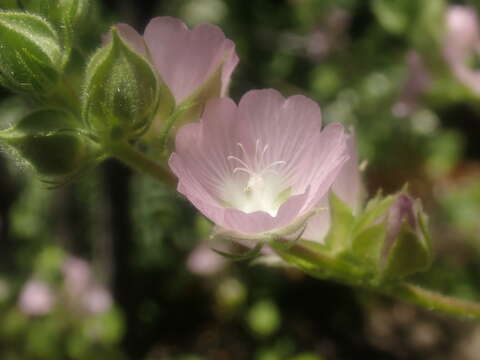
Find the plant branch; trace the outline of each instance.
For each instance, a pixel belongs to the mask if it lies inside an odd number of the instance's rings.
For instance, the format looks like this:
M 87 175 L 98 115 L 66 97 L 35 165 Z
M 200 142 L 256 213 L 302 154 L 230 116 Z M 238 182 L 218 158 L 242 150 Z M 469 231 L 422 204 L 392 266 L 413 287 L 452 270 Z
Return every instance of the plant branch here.
M 425 289 L 417 285 L 406 282 L 402 282 L 382 292 L 390 296 L 421 306 L 430 310 L 439 311 L 462 317 L 480 320 L 480 304 L 473 302 L 459 299 L 454 297 L 446 296 L 430 290 Z
M 156 179 L 168 185 L 175 186 L 176 180 L 172 174 L 165 168 L 142 153 L 126 142 L 119 143 L 112 144 L 108 147 L 111 155 L 139 172 L 147 174 Z

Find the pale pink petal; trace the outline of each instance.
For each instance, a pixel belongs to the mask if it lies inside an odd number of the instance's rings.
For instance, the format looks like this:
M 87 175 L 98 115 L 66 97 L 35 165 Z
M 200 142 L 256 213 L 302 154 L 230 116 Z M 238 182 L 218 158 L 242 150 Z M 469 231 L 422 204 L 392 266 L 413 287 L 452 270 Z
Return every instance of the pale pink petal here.
M 116 25 L 116 28 L 124 41 L 126 41 L 131 48 L 143 56 L 147 57 L 146 45 L 142 36 L 132 27 L 130 25 L 121 23 Z
M 318 137 L 314 148 L 304 154 L 296 166 L 294 171 L 291 176 L 295 179 L 297 185 L 301 188 L 305 186 L 311 186 L 312 195 L 309 202 L 303 210 L 306 211 L 316 207 L 320 200 L 328 191 L 340 172 L 342 166 L 348 159 L 346 152 L 346 137 L 343 126 L 337 123 L 335 124 L 330 124 L 322 131 Z
M 314 216 L 309 220 L 306 228 L 302 236 L 303 239 L 318 242 L 323 244 L 325 237 L 328 233 L 330 229 L 331 218 L 330 215 L 328 195 L 325 195 L 318 204 L 317 207 L 322 209 L 319 213 Z
M 150 21 L 145 30 L 144 37 L 148 47 L 155 66 L 162 79 L 166 82 L 177 102 L 181 102 L 194 93 L 218 68 L 226 58 L 231 47 L 231 42 L 227 40 L 221 29 L 213 25 L 200 25 L 190 30 L 179 20 L 169 17 L 157 17 Z M 226 69 L 225 76 L 231 71 Z
M 349 135 L 346 140 L 348 159 L 342 167 L 332 186 L 333 192 L 355 212 L 359 209 L 362 199 L 362 185 L 358 161 L 358 156 L 356 148 L 357 146 L 355 138 L 353 135 Z
M 236 145 L 236 105 L 231 99 L 223 98 L 210 101 L 207 105 L 200 123 L 187 124 L 178 131 L 176 139 L 176 155 L 170 159 L 170 166 L 175 174 L 188 186 L 195 186 L 198 196 L 208 201 L 218 203 L 218 197 L 220 189 L 224 185 L 226 177 L 233 173 L 233 164 L 228 160 L 228 156 L 234 153 Z
M 242 141 L 246 147 L 250 148 L 250 152 L 254 153 L 257 139 L 264 145 L 268 145 L 269 149 L 266 153 L 266 162 L 282 160 L 288 162 L 294 163 L 303 152 L 305 148 L 309 147 L 314 137 L 320 133 L 321 125 L 321 115 L 319 106 L 311 100 L 301 95 L 293 96 L 286 99 L 277 91 L 273 89 L 266 89 L 262 90 L 253 90 L 246 93 L 241 99 L 239 105 L 239 116 L 242 123 Z
M 229 88 L 231 77 L 234 70 L 238 64 L 239 60 L 238 56 L 235 51 L 235 46 L 232 41 L 227 39 L 226 42 L 227 53 L 225 61 L 222 70 L 222 83 L 221 96 L 227 95 Z

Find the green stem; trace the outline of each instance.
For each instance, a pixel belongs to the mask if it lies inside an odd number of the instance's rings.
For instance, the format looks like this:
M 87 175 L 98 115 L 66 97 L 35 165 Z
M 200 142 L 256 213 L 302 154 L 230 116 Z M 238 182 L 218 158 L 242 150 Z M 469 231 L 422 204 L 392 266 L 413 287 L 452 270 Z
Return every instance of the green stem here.
M 277 247 L 273 247 L 276 251 L 285 261 L 296 264 L 304 271 L 312 276 L 323 279 L 328 278 L 345 284 L 351 286 L 367 287 L 369 289 L 397 299 L 406 301 L 427 309 L 450 314 L 462 317 L 480 320 L 480 304 L 440 294 L 434 291 L 428 290 L 414 284 L 406 282 L 402 282 L 394 283 L 390 286 L 374 284 L 366 280 L 362 273 L 356 271 L 351 267 L 328 255 L 304 245 L 300 241 L 284 249 Z M 304 267 L 305 262 L 308 264 Z
M 463 300 L 438 293 L 407 282 L 403 282 L 391 288 L 383 291 L 381 291 L 388 295 L 420 306 L 430 310 L 439 311 L 450 314 L 463 317 L 475 319 L 480 319 L 480 304 L 474 302 Z
M 145 173 L 160 181 L 169 185 L 174 185 L 176 181 L 172 174 L 166 169 L 137 150 L 129 144 L 124 142 L 112 144 L 108 147 L 111 155 L 130 166 L 132 168 L 142 173 Z

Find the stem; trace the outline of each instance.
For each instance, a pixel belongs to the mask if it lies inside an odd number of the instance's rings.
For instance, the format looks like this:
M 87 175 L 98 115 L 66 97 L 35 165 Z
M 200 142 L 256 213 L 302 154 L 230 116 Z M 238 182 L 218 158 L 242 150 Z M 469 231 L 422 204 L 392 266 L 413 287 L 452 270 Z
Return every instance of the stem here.
M 129 144 L 121 142 L 123 143 L 110 144 L 109 148 L 110 154 L 125 163 L 132 168 L 142 173 L 145 173 L 160 181 L 169 185 L 175 185 L 176 180 L 169 171 L 137 150 Z
M 380 285 L 372 283 L 365 279 L 362 272 L 357 272 L 354 267 L 351 267 L 328 255 L 305 246 L 298 242 L 283 250 L 277 247 L 273 247 L 277 253 L 288 262 L 297 264 L 301 269 L 312 276 L 324 279 L 326 278 L 343 283 L 347 285 L 365 287 L 369 289 L 389 296 L 398 299 L 406 301 L 427 309 L 441 312 L 472 319 L 480 320 L 480 303 L 463 300 L 453 297 L 443 295 L 434 291 L 428 290 L 414 284 L 406 282 L 393 283 L 392 285 Z M 306 268 L 298 259 L 311 264 L 313 268 L 307 265 Z M 321 274 L 316 272 L 315 268 L 322 272 Z
M 431 310 L 439 311 L 450 314 L 473 319 L 480 319 L 480 304 L 447 296 L 441 294 L 410 283 L 404 282 L 382 292 L 390 296 L 401 299 Z

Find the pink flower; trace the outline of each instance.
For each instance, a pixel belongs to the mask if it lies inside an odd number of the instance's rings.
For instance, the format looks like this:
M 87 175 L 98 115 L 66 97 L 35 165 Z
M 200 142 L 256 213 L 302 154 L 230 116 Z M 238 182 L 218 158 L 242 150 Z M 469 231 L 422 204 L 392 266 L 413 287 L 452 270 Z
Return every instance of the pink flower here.
M 321 130 L 321 114 L 318 105 L 310 99 L 300 95 L 284 98 L 276 90 L 252 90 L 244 95 L 238 106 L 229 98 L 211 100 L 207 105 L 201 121 L 186 125 L 179 130 L 176 140 L 176 152 L 171 155 L 169 165 L 179 179 L 178 191 L 184 195 L 207 217 L 232 236 L 241 239 L 261 239 L 275 234 L 285 236 L 299 230 L 309 218 L 317 214 L 324 218 L 328 211 L 324 207 L 328 206 L 328 193 L 347 159 L 347 137 L 341 124 L 330 124 Z M 350 197 L 346 188 L 345 197 Z
M 54 296 L 49 286 L 45 282 L 37 280 L 29 280 L 22 289 L 19 300 L 19 306 L 21 310 L 24 314 L 31 315 L 35 316 L 44 315 L 50 312 L 53 308 L 55 301 Z
M 431 83 L 430 75 L 420 54 L 414 50 L 410 50 L 407 54 L 405 60 L 407 67 L 407 76 L 399 97 L 392 110 L 395 116 L 402 117 L 410 115 L 418 108 L 420 96 L 427 90 Z
M 107 311 L 111 308 L 112 304 L 112 299 L 111 295 L 105 288 L 98 285 L 94 285 L 88 288 L 81 298 L 81 305 L 84 311 L 90 314 L 99 314 L 103 313 Z
M 73 298 L 80 296 L 86 289 L 89 285 L 92 280 L 92 276 L 91 271 L 89 264 L 85 261 L 79 258 L 73 256 L 69 256 L 63 265 L 62 270 L 64 277 L 64 282 L 67 293 Z
M 235 51 L 235 45 L 231 40 L 227 39 L 221 29 L 215 25 L 203 24 L 190 29 L 180 20 L 170 17 L 158 17 L 151 20 L 145 30 L 143 37 L 138 34 L 133 28 L 125 24 L 119 24 L 117 28 L 121 35 L 135 50 L 151 59 L 161 79 L 167 86 L 174 98 L 177 106 L 195 96 L 206 87 L 210 86 L 214 88 L 215 98 L 226 94 L 230 81 L 231 75 L 238 62 L 238 57 Z M 218 75 L 219 82 L 210 83 Z
M 212 251 L 209 245 L 205 242 L 201 242 L 200 244 L 195 247 L 189 255 L 187 259 L 186 264 L 188 270 L 195 274 L 200 275 L 207 276 L 212 275 L 219 272 L 223 267 L 224 269 L 226 263 L 225 259 Z
M 444 48 L 444 56 L 456 77 L 473 91 L 480 94 L 480 72 L 474 70 L 468 66 L 468 61 L 471 56 L 480 49 L 480 28 L 477 14 L 473 8 L 467 6 L 457 5 L 453 5 L 448 8 L 446 15 L 446 30 Z

